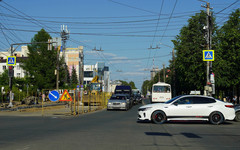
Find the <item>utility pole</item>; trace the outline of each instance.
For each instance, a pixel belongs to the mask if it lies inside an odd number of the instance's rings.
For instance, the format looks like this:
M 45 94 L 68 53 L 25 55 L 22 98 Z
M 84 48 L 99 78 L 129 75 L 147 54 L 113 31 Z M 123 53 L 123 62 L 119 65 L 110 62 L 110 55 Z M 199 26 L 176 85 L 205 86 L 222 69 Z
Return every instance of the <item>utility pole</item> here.
M 81 99 L 81 103 L 83 106 L 83 93 L 84 87 L 83 89 L 84 79 L 84 57 L 83 50 L 83 46 L 80 46 L 78 47 L 79 51 L 79 59 L 80 57 L 79 66 L 79 79 L 80 93 L 79 92 Z
M 13 96 L 12 91 L 12 79 L 14 76 L 14 72 L 13 68 L 15 68 L 13 66 L 9 66 L 9 86 L 10 90 L 9 95 L 9 103 L 8 107 L 13 107 L 12 101 L 13 103 L 13 99 L 12 94 Z M 10 56 L 13 56 L 13 52 L 14 52 L 13 48 L 13 44 L 11 44 L 10 52 Z
M 84 78 L 84 60 L 83 47 L 81 46 L 79 46 L 79 59 L 80 57 L 79 66 L 79 85 L 83 86 Z
M 201 1 L 204 2 L 206 2 L 206 6 L 201 6 L 205 8 L 206 8 L 207 17 L 206 20 L 206 24 L 205 28 L 207 32 L 205 37 L 206 37 L 207 46 L 207 50 L 211 50 L 212 40 L 212 18 L 210 10 L 211 9 L 213 8 L 210 8 L 210 3 L 205 1 Z M 205 88 L 206 92 L 206 95 L 211 96 L 213 96 L 211 95 L 215 93 L 212 93 L 212 89 L 210 87 L 210 75 L 212 72 L 212 62 L 208 61 L 207 60 L 206 77 L 207 79 Z
M 62 46 L 62 55 L 65 61 L 65 70 L 69 69 L 67 67 L 65 54 L 66 48 L 66 42 L 69 38 L 69 31 L 67 30 L 67 26 L 62 25 L 61 28 L 61 32 Z M 67 74 L 65 77 L 65 83 L 67 83 Z
M 149 49 L 148 47 L 149 50 L 156 49 L 160 49 L 160 48 L 157 44 L 156 47 L 152 47 L 152 45 L 150 45 Z M 159 68 L 159 78 L 158 82 L 160 82 L 160 72 L 161 70 Z M 153 70 L 154 68 L 154 56 L 153 58 Z
M 166 82 L 166 78 L 164 77 L 166 77 L 165 72 L 165 64 L 163 64 L 163 76 L 164 84 Z
M 67 30 L 67 26 L 62 25 L 61 28 L 61 33 L 62 45 L 63 57 L 65 58 L 66 43 L 66 42 L 69 38 L 69 33 L 71 33 Z
M 172 50 L 172 62 L 173 60 L 172 64 L 173 62 L 172 74 L 173 88 L 173 93 L 172 94 L 174 98 L 176 94 L 176 82 L 175 69 L 175 58 L 174 47 Z
M 57 61 L 56 74 L 56 88 L 58 92 L 59 90 L 59 67 L 60 69 L 59 64 L 59 59 L 60 49 L 61 48 L 57 47 Z

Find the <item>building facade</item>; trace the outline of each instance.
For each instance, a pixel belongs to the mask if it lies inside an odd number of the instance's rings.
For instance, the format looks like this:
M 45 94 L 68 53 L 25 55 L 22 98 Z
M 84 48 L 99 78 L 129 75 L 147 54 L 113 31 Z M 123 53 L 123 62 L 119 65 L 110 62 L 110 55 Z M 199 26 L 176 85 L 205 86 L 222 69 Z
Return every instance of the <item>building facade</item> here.
M 14 71 L 14 77 L 18 77 L 21 78 L 25 77 L 26 73 L 20 66 L 22 60 L 27 59 L 28 54 L 29 50 L 28 52 L 28 47 L 26 46 L 21 46 L 21 51 L 16 51 L 12 54 L 15 56 L 16 56 L 16 64 L 13 69 Z M 8 70 L 8 67 L 6 63 L 7 56 L 8 56 L 12 55 L 8 52 L 0 52 L 0 74 L 1 74 L 6 70 Z
M 109 68 L 107 65 L 106 67 L 104 62 L 97 62 L 96 64 L 92 65 L 84 65 L 84 85 L 88 85 L 92 81 L 95 76 L 99 76 L 99 82 L 103 83 L 102 84 L 102 89 L 103 91 L 110 92 L 110 88 L 109 90 L 110 84 L 110 75 Z M 65 52 L 65 60 L 66 64 L 68 67 L 70 75 L 72 74 L 72 68 L 74 67 L 76 71 L 78 79 L 79 80 L 80 69 L 79 65 L 80 59 L 80 50 L 83 50 L 83 46 L 79 46 L 78 48 L 68 48 Z M 26 75 L 26 73 L 20 66 L 22 60 L 27 59 L 28 53 L 28 47 L 26 46 L 22 46 L 20 51 L 15 51 L 13 55 L 16 56 L 16 66 L 14 66 L 14 77 L 24 78 Z M 6 63 L 7 56 L 11 56 L 9 52 L 0 52 L 0 74 L 1 74 L 6 70 L 8 70 L 8 67 Z M 60 56 L 64 55 L 61 51 Z

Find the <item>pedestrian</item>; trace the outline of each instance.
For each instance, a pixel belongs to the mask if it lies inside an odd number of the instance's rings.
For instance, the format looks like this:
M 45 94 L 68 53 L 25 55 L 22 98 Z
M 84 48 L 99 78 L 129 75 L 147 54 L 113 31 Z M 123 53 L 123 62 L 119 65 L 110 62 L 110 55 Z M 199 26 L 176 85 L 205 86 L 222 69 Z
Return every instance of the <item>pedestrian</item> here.
M 237 96 L 235 95 L 233 99 L 233 104 L 235 105 L 237 101 Z
M 44 91 L 42 95 L 43 102 L 45 102 L 45 96 L 46 98 Z
M 12 91 L 12 95 L 10 96 L 12 96 L 11 100 L 14 101 L 14 93 Z

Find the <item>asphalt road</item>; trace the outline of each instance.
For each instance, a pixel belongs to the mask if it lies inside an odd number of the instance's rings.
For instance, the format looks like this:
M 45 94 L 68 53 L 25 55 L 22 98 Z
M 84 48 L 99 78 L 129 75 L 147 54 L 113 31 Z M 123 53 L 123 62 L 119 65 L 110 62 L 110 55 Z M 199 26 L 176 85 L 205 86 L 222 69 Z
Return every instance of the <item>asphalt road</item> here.
M 138 150 L 183 149 L 189 149 L 193 150 L 202 149 L 209 149 L 214 150 L 225 149 L 240 149 L 240 122 L 227 122 L 221 125 L 212 125 L 207 122 L 168 122 L 162 125 L 158 125 L 147 122 L 137 123 L 137 110 L 140 105 L 138 105 L 127 111 L 108 111 L 104 110 L 99 112 L 84 115 L 77 117 L 18 117 L 0 116 L 0 150 L 77 150 L 75 149 L 84 150 L 133 150 L 138 149 Z

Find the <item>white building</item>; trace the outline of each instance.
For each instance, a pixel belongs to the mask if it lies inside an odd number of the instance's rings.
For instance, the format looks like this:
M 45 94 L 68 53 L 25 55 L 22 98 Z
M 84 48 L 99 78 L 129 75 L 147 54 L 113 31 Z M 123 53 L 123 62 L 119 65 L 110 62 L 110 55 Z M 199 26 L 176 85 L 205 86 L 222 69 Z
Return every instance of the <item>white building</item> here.
M 25 76 L 25 72 L 20 66 L 20 64 L 22 60 L 27 58 L 28 53 L 28 49 L 27 46 L 22 46 L 21 49 L 21 51 L 16 51 L 12 54 L 15 56 L 16 56 L 16 65 L 14 67 L 14 77 L 24 78 L 23 77 Z M 8 56 L 12 55 L 8 52 L 0 52 L 0 74 L 2 74 L 7 68 L 8 70 L 8 67 L 6 63 L 7 56 Z

